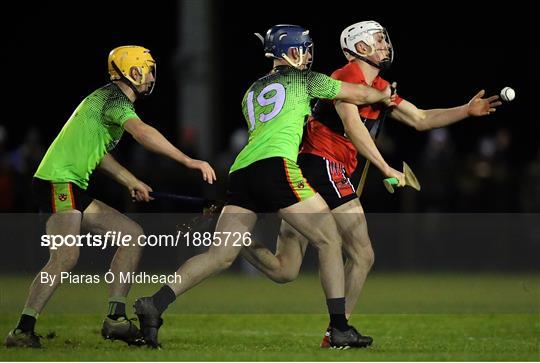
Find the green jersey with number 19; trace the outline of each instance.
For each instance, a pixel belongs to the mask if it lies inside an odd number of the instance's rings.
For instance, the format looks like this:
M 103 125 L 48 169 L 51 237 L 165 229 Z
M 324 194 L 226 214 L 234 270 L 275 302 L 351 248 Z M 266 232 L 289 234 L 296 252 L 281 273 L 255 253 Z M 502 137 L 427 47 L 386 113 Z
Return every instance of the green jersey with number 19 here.
M 341 81 L 335 80 L 323 74 L 307 70 L 302 71 L 290 66 L 278 66 L 269 74 L 253 83 L 244 96 L 242 103 L 243 113 L 249 127 L 249 139 L 247 144 L 238 155 L 229 172 L 231 172 L 248 166 L 256 161 L 272 157 L 282 157 L 296 162 L 303 131 L 305 119 L 310 113 L 310 101 L 315 98 L 332 99 L 336 97 L 341 88 Z

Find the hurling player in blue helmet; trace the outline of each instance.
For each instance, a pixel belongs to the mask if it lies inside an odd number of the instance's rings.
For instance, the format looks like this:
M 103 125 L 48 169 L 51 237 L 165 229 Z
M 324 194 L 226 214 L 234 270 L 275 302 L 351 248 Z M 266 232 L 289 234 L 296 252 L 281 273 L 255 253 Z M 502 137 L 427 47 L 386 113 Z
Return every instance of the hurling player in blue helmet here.
M 354 104 L 390 102 L 390 95 L 367 86 L 343 82 L 310 70 L 313 44 L 308 30 L 294 25 L 278 25 L 271 28 L 263 39 L 265 55 L 273 60 L 271 71 L 255 81 L 247 90 L 242 101 L 243 112 L 249 132 L 249 143 L 241 150 L 230 169 L 227 202 L 220 215 L 213 237 L 213 243 L 206 252 L 193 257 L 180 266 L 176 274 L 182 277 L 181 282 L 173 282 L 166 284 L 152 296 L 138 298 L 135 303 L 135 311 L 139 319 L 146 344 L 155 348 L 159 347 L 158 330 L 162 323 L 161 315 L 174 300 L 205 279 L 229 267 L 244 247 L 251 244 L 251 232 L 257 220 L 258 213 L 278 213 L 285 222 L 304 236 L 317 249 L 320 275 L 328 309 L 331 329 L 329 337 L 330 345 L 335 348 L 364 347 L 371 344 L 371 338 L 363 336 L 353 327 L 348 325 L 345 315 L 345 283 L 340 234 L 327 204 L 303 176 L 301 168 L 296 163 L 305 120 L 310 112 L 310 102 L 316 98 L 345 100 Z M 224 240 L 230 235 L 243 237 L 243 243 L 237 244 Z M 402 179 L 402 174 L 396 171 L 391 175 Z
M 268 30 L 264 38 L 258 33 L 254 34 L 260 38 L 264 45 L 265 56 L 271 58 L 284 60 L 292 66 L 296 68 L 307 69 L 311 68 L 313 57 L 313 42 L 308 30 L 296 25 L 291 25 L 286 24 L 282 25 L 276 25 Z M 287 54 L 290 48 L 296 49 L 298 54 L 298 59 L 294 60 Z

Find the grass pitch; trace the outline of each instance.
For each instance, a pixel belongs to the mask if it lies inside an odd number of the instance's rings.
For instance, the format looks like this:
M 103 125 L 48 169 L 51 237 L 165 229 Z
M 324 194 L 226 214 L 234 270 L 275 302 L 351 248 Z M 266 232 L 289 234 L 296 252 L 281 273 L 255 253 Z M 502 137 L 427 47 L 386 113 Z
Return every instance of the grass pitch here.
M 165 323 L 159 333 L 164 349 L 159 351 L 127 346 L 120 342 L 103 341 L 98 333 L 107 307 L 106 285 L 62 285 L 39 319 L 37 331 L 43 335 L 54 332 L 56 337 L 43 340 L 44 349 L 36 350 L 0 348 L 0 360 L 15 361 L 53 360 L 70 361 L 136 360 L 157 361 L 177 360 L 204 361 L 226 360 L 307 361 L 540 361 L 540 274 L 511 275 L 427 273 L 423 274 L 373 273 L 368 280 L 352 323 L 361 331 L 374 337 L 374 344 L 372 348 L 345 351 L 323 350 L 317 348 L 327 324 L 323 295 L 316 275 L 302 275 L 297 282 L 286 285 L 276 285 L 263 278 L 234 275 L 225 275 L 211 279 L 181 297 L 164 316 Z M 0 333 L 5 334 L 13 328 L 23 304 L 31 277 L 0 276 Z M 155 291 L 158 286 L 135 285 L 130 295 L 129 306 L 135 297 Z

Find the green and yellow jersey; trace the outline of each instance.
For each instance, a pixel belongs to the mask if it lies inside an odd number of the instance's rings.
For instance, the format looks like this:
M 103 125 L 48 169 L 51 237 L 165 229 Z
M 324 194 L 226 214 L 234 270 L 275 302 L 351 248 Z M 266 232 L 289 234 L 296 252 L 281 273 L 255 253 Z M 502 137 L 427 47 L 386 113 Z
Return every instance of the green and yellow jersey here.
M 133 104 L 123 92 L 115 84 L 111 83 L 93 92 L 81 102 L 73 114 L 66 123 L 47 151 L 34 176 L 41 179 L 53 182 L 73 182 L 82 189 L 87 190 L 89 177 L 101 161 L 105 154 L 112 150 L 119 141 L 124 131 L 124 123 L 131 118 L 138 118 Z

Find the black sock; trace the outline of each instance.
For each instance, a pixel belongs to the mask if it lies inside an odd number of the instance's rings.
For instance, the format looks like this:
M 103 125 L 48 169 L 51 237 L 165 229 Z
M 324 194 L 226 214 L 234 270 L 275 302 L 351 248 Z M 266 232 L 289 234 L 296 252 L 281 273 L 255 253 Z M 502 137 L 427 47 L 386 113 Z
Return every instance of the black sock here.
M 348 326 L 347 321 L 345 314 L 345 297 L 341 298 L 328 299 L 326 300 L 329 313 L 330 317 L 330 326 L 339 330 L 344 331 L 348 330 Z
M 37 321 L 36 317 L 24 314 L 22 314 L 19 321 L 17 326 L 16 329 L 20 329 L 23 332 L 33 332 L 35 327 L 36 321 Z
M 174 300 L 175 302 L 176 296 L 174 292 L 168 285 L 164 285 L 161 289 L 152 296 L 153 302 L 155 306 L 161 314 Z
M 125 307 L 125 303 L 116 301 L 110 301 L 109 304 L 108 317 L 112 319 L 116 320 L 120 317 L 126 317 Z

